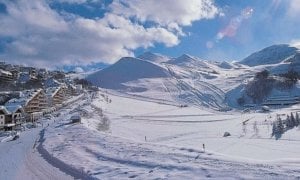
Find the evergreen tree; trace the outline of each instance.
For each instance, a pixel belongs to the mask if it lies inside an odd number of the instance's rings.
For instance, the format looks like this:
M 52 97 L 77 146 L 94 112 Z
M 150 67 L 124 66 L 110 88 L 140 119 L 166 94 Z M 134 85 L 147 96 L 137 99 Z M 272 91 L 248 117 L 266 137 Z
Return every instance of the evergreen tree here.
M 291 120 L 291 125 L 292 127 L 290 128 L 294 128 L 296 125 L 296 120 L 292 112 L 291 111 L 290 122 Z
M 276 122 L 273 122 L 272 127 L 272 138 L 274 136 L 278 133 L 278 129 L 277 124 Z
M 292 123 L 291 125 L 291 120 L 289 115 L 287 115 L 287 117 L 285 121 L 287 131 L 289 128 L 290 130 Z
M 278 126 L 277 124 L 278 129 L 278 132 L 279 134 L 283 134 L 284 132 L 284 126 L 281 118 L 279 116 L 278 121 Z
M 272 138 L 274 136 L 277 141 L 282 135 L 282 129 L 279 127 L 283 124 L 278 122 L 280 121 L 278 120 L 274 122 L 273 121 L 272 132 Z
M 299 126 L 300 122 L 299 115 L 297 111 L 296 113 L 295 122 L 296 122 L 295 126 Z

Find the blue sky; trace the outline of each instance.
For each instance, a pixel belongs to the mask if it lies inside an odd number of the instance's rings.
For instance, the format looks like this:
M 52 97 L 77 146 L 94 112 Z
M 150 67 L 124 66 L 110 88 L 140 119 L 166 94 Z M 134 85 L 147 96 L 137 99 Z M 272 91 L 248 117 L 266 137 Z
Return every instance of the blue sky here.
M 74 0 L 38 0 L 34 1 L 22 0 L 13 1 L 9 0 L 1 0 L 0 6 L 0 59 L 8 62 L 29 65 L 48 67 L 58 67 L 64 65 L 86 65 L 94 63 L 113 63 L 123 56 L 136 56 L 146 51 L 150 51 L 175 57 L 185 53 L 209 60 L 229 61 L 240 60 L 255 51 L 271 45 L 284 43 L 299 44 L 300 38 L 299 22 L 300 8 L 300 0 L 189 0 Z

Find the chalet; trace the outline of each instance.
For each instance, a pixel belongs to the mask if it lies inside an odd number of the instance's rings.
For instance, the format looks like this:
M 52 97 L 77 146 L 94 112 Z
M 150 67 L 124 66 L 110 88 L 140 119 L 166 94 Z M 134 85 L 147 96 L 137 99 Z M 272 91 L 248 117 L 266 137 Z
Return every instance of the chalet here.
M 44 81 L 45 80 L 48 78 L 48 71 L 47 70 L 43 68 L 44 69 L 39 69 L 37 73 L 37 76 L 41 77 Z
M 9 113 L 7 109 L 3 106 L 0 106 L 0 129 L 3 129 L 5 125 L 6 118 Z
M 16 106 L 8 106 L 4 107 L 10 112 L 10 117 L 9 115 L 8 120 L 12 123 L 17 124 L 15 125 L 20 125 L 22 123 L 24 115 L 24 108 L 23 110 L 22 106 L 18 105 Z
M 48 102 L 49 106 L 54 107 L 58 105 L 64 104 L 62 103 L 65 101 L 66 97 L 66 88 L 63 86 L 59 86 L 61 87 L 51 87 L 46 90 L 46 94 L 48 99 Z
M 4 106 L 0 106 L 0 129 L 12 130 L 12 128 L 21 124 L 22 122 L 23 117 L 24 113 L 23 108 L 20 106 L 14 106 L 16 107 L 10 106 L 6 107 Z
M 0 81 L 8 82 L 13 81 L 13 74 L 11 72 L 0 69 Z
M 13 80 L 17 80 L 19 77 L 20 71 L 15 68 L 16 69 L 13 69 L 10 71 L 12 75 Z
M 11 106 L 18 106 L 18 105 L 22 106 L 25 112 L 26 113 L 30 115 L 30 114 L 34 113 L 41 112 L 48 107 L 46 95 L 42 89 L 38 89 L 36 90 L 30 90 L 24 91 L 20 97 L 21 98 L 15 98 L 8 101 L 8 102 L 4 105 L 8 107 Z M 30 120 L 35 122 L 36 118 L 32 119 L 31 117 Z
M 82 86 L 75 86 L 71 84 L 68 84 L 67 89 L 67 96 L 75 96 L 80 94 L 82 90 Z

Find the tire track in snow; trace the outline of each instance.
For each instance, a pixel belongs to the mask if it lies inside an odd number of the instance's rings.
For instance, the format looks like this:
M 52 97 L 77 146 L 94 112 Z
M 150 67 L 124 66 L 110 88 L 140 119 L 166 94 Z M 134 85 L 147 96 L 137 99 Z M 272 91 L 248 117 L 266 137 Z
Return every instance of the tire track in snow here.
M 37 149 L 38 151 L 41 155 L 48 163 L 57 168 L 61 171 L 75 178 L 76 179 L 95 179 L 88 174 L 84 172 L 80 171 L 73 167 L 67 164 L 55 157 L 51 156 L 51 154 L 43 147 L 43 143 L 45 140 L 44 136 L 45 130 L 44 128 L 40 133 L 39 146 L 38 144 Z

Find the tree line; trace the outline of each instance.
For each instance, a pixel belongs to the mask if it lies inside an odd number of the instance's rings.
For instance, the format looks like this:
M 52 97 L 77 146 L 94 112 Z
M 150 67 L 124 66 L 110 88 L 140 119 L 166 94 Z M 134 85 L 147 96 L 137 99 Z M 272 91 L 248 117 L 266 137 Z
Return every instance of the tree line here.
M 290 115 L 287 115 L 286 119 L 283 120 L 278 114 L 275 122 L 273 122 L 272 131 L 272 138 L 273 136 L 277 139 L 276 140 L 281 138 L 282 134 L 287 131 L 294 128 L 294 127 L 298 127 L 300 124 L 300 120 L 299 115 L 296 111 L 296 113 L 292 113 L 292 111 Z

